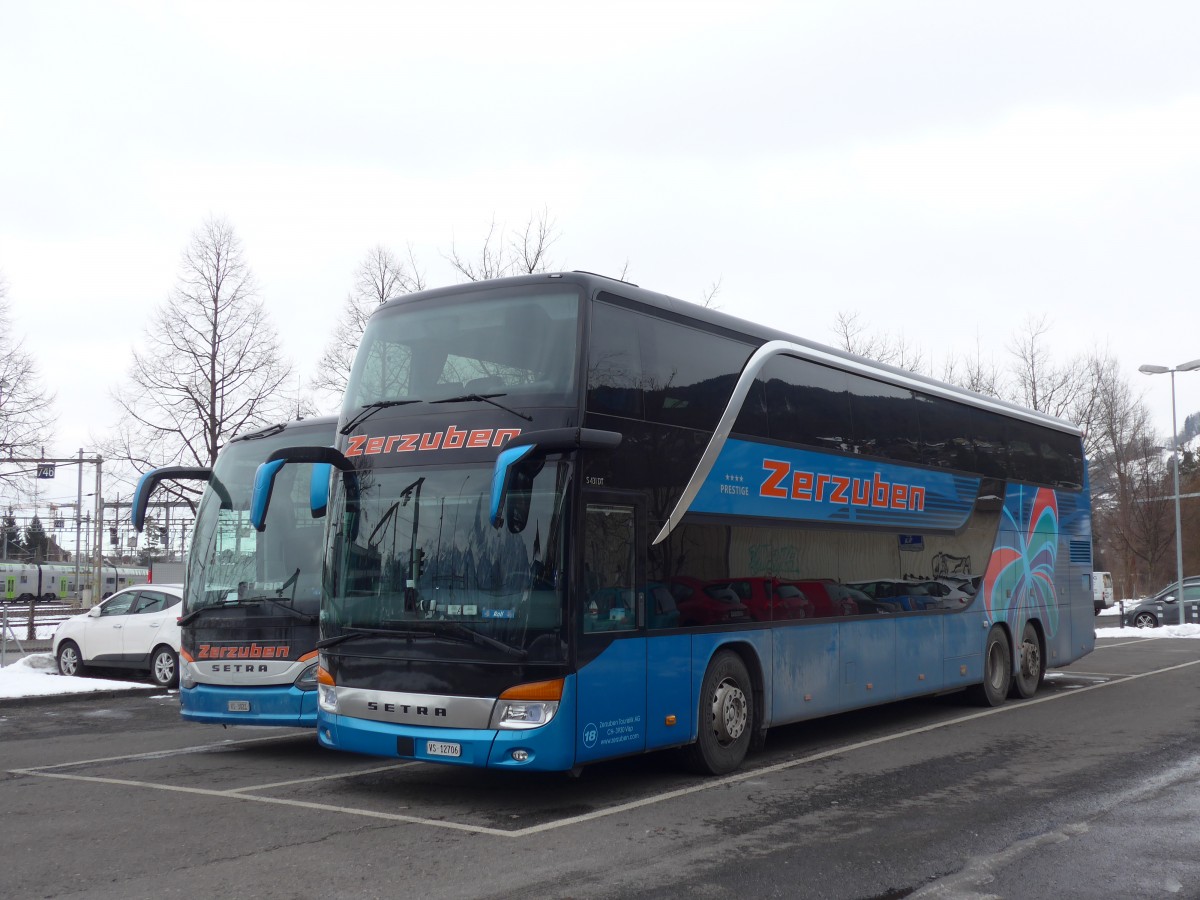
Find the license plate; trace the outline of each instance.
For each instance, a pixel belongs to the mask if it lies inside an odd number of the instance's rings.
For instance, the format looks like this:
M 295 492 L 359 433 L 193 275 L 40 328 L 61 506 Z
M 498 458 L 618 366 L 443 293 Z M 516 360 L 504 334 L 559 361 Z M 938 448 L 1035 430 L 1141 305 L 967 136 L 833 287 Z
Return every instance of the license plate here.
M 443 742 L 430 740 L 426 742 L 426 753 L 430 756 L 455 757 L 456 758 L 461 756 L 461 744 L 453 742 Z
M 229 700 L 227 703 L 227 712 L 250 712 L 250 702 L 245 700 Z

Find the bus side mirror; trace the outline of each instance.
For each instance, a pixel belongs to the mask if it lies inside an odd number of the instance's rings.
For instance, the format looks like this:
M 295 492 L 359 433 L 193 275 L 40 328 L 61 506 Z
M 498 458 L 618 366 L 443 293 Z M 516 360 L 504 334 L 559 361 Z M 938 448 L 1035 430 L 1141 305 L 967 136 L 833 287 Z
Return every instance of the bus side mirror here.
M 532 454 L 535 449 L 533 444 L 504 449 L 497 458 L 493 473 L 489 511 L 489 521 L 493 528 L 500 528 L 503 521 L 501 511 L 510 489 L 517 464 Z
M 494 465 L 488 519 L 493 528 L 500 528 L 504 520 L 502 511 L 518 465 L 534 454 L 541 456 L 554 452 L 561 452 L 580 449 L 599 450 L 613 450 L 620 444 L 622 437 L 620 433 L 595 429 L 574 427 L 544 430 L 524 433 L 513 439 L 498 456 Z
M 252 526 L 259 532 L 265 531 L 265 522 L 275 478 L 286 463 L 285 459 L 261 463 L 257 468 L 254 480 L 250 516 Z
M 160 482 L 164 480 L 184 480 L 209 481 L 212 475 L 211 467 L 199 467 L 171 466 L 156 468 L 142 475 L 138 482 L 131 504 L 131 519 L 134 530 L 140 533 L 144 528 L 149 499 Z
M 315 518 L 323 515 L 327 507 L 329 478 L 332 468 L 336 468 L 343 472 L 347 482 L 348 491 L 356 496 L 357 480 L 354 476 L 354 465 L 339 451 L 331 447 L 293 447 L 276 450 L 257 468 L 251 501 L 250 522 L 257 532 L 265 531 L 267 514 L 275 480 L 280 470 L 288 463 L 313 465 L 314 469 L 310 483 L 310 508 Z M 317 485 L 320 470 L 325 472 L 321 487 Z
M 313 465 L 310 481 L 310 510 L 313 519 L 325 517 L 328 505 L 330 477 L 332 473 L 332 465 L 327 463 L 318 463 Z

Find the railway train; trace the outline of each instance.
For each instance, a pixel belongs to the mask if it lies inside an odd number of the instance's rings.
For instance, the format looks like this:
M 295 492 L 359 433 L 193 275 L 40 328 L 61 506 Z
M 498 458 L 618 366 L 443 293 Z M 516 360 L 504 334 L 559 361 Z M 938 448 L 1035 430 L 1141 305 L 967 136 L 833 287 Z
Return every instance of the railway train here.
M 77 592 L 75 563 L 33 563 L 3 560 L 0 564 L 0 601 L 6 603 L 51 602 L 75 596 Z M 100 599 L 106 598 L 113 593 L 129 585 L 146 581 L 149 573 L 147 567 L 121 566 L 105 563 L 102 567 L 103 582 Z M 81 563 L 79 574 L 84 586 L 90 585 L 92 576 L 92 563 Z

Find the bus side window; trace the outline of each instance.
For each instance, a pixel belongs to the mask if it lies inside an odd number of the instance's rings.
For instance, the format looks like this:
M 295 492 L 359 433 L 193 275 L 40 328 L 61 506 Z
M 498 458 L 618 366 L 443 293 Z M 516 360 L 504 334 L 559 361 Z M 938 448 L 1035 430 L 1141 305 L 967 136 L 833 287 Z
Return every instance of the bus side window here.
M 634 579 L 635 516 L 633 508 L 601 504 L 592 504 L 587 507 L 585 531 L 585 587 L 588 593 L 583 602 L 583 628 L 585 633 L 633 630 L 637 625 Z

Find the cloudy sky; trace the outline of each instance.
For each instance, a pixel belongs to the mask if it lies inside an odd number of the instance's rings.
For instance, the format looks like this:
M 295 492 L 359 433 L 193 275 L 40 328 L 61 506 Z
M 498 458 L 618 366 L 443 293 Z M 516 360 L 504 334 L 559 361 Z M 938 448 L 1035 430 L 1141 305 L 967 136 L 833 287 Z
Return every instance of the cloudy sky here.
M 458 280 L 442 256 L 452 246 L 478 248 L 491 222 L 515 227 L 546 208 L 562 234 L 551 255 L 559 267 L 618 274 L 654 290 L 697 301 L 717 281 L 722 310 L 829 343 L 839 311 L 939 356 L 979 352 L 1003 365 L 1014 332 L 1031 317 L 1046 317 L 1061 358 L 1108 347 L 1146 396 L 1164 434 L 1170 427 L 1170 383 L 1136 374 L 1140 363 L 1176 364 L 1200 357 L 1197 298 L 1200 203 L 1200 5 L 1193 2 L 830 2 L 381 3 L 115 3 L 0 0 L 0 264 L 18 327 L 59 402 L 55 456 L 93 448 L 115 419 L 108 391 L 122 379 L 153 308 L 168 296 L 190 236 L 210 214 L 233 224 L 299 377 L 307 377 L 365 253 L 376 244 L 414 252 L 431 287 Z M 1200 408 L 1200 374 L 1178 376 L 1180 415 Z

